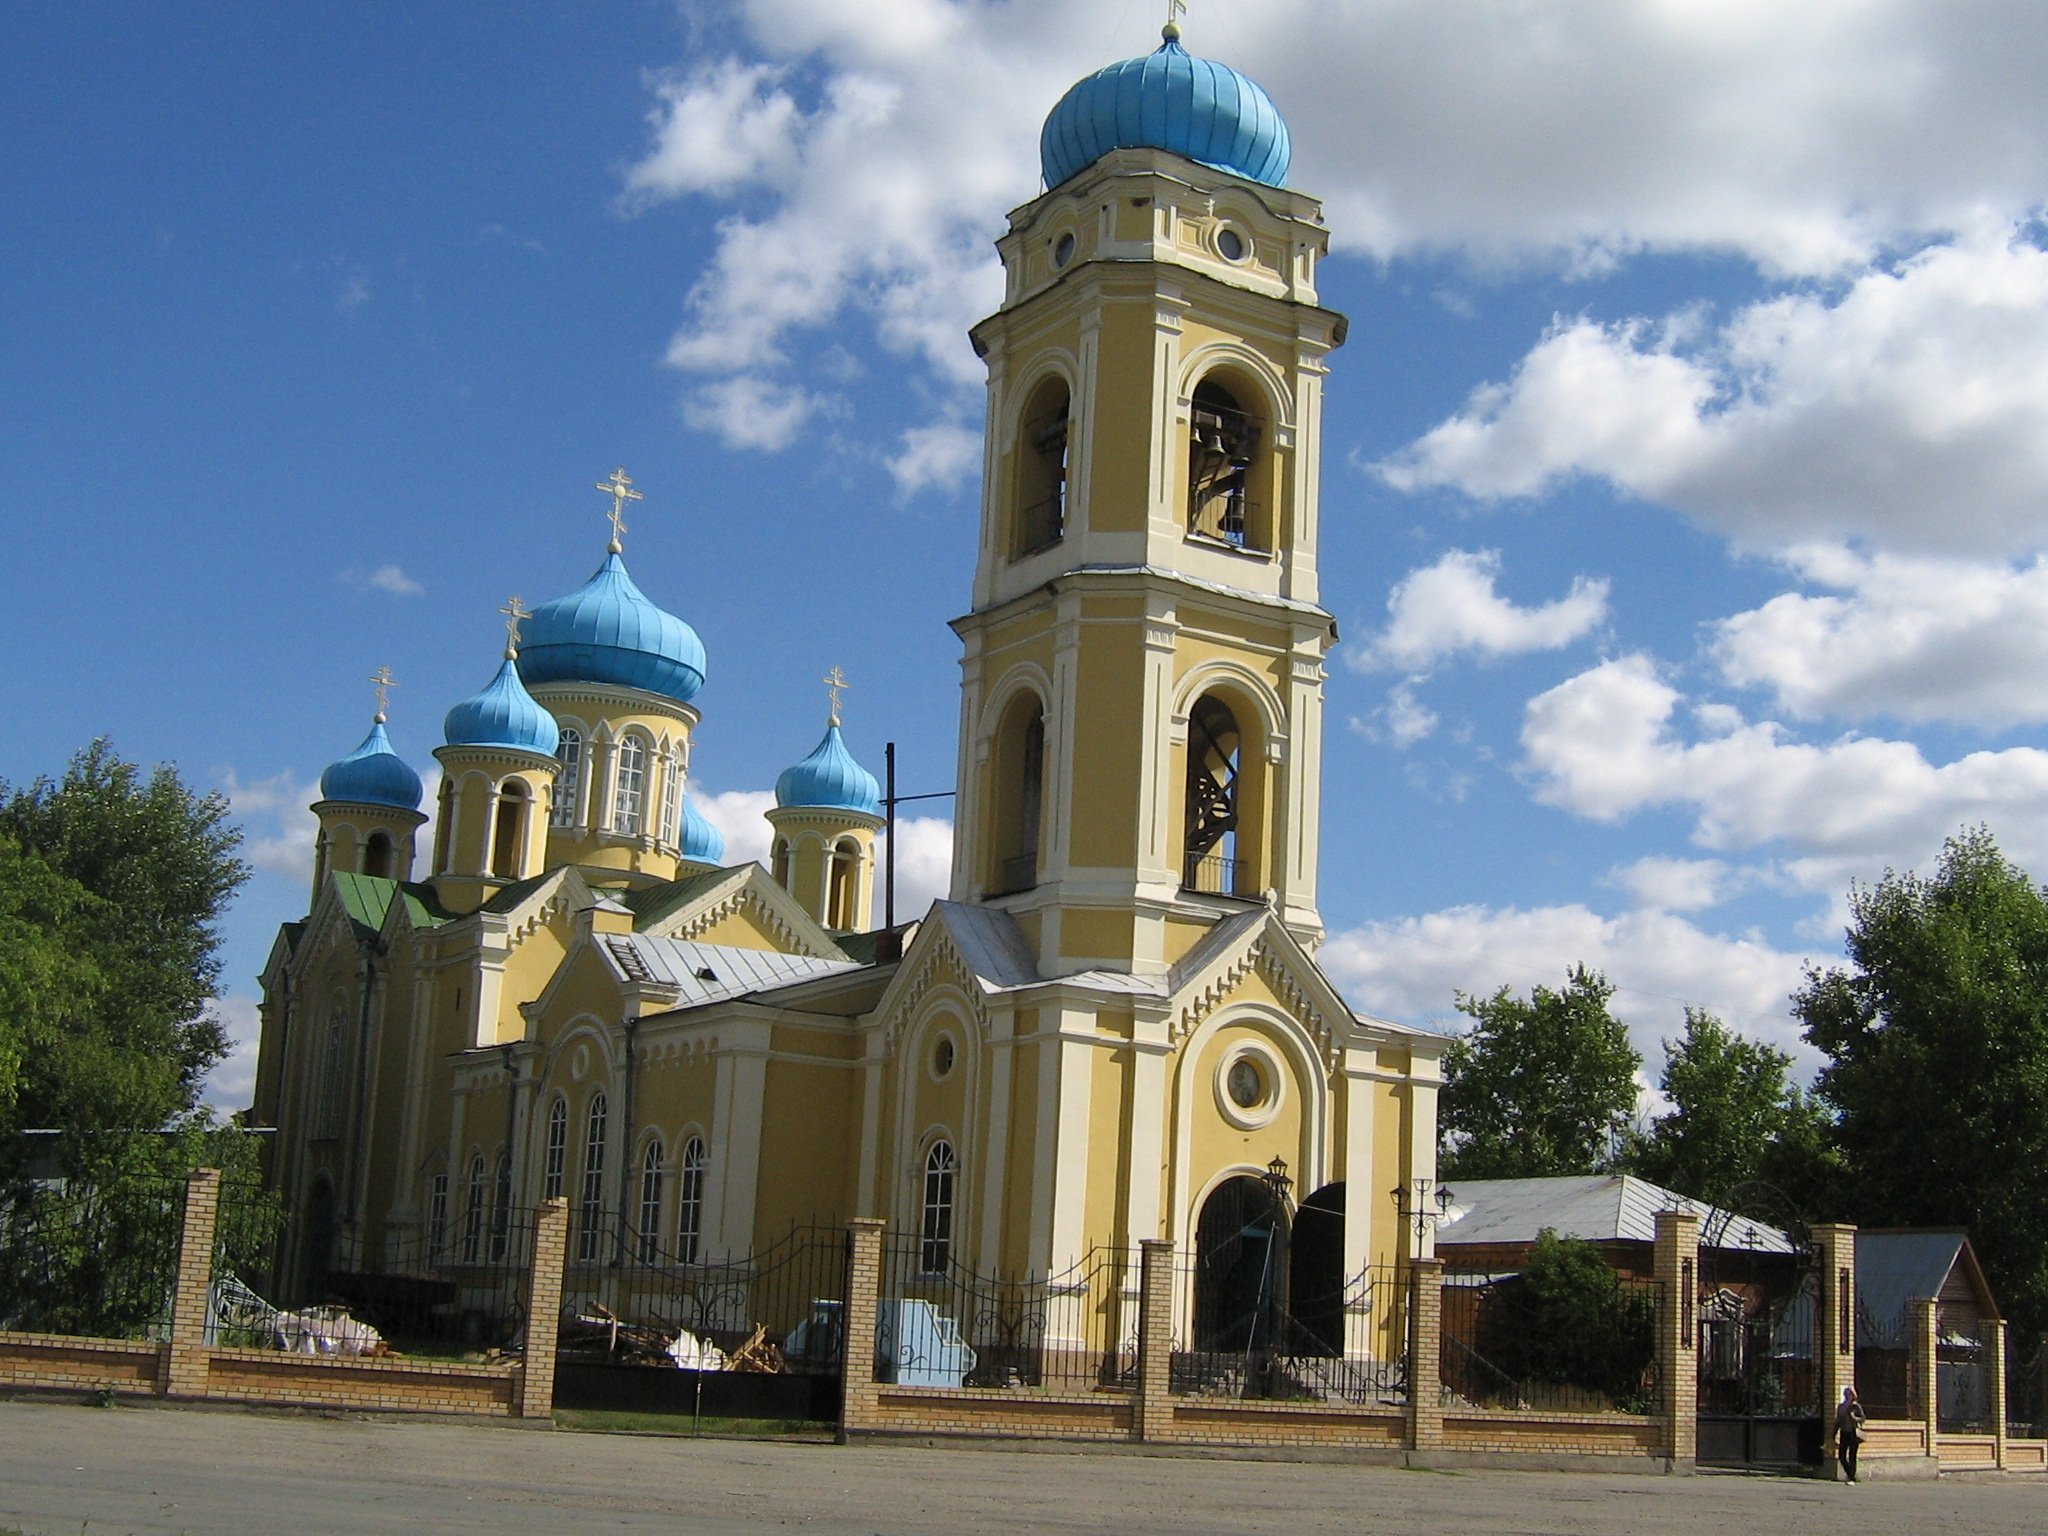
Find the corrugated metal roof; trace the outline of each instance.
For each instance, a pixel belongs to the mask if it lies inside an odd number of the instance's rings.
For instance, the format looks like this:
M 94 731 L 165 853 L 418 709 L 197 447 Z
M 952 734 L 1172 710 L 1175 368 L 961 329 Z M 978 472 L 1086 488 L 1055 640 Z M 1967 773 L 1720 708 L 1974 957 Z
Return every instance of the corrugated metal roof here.
M 676 1008 L 694 1007 L 717 999 L 739 997 L 803 980 L 859 969 L 856 964 L 733 946 L 715 945 L 644 934 L 605 935 L 602 946 L 622 978 L 677 990 Z
M 1029 946 L 1014 919 L 1004 911 L 941 900 L 933 903 L 928 921 L 942 922 L 967 965 L 984 984 L 996 989 L 1027 986 L 1042 980 Z
M 1966 1241 L 1965 1232 L 1957 1231 L 1859 1231 L 1856 1238 L 1856 1283 L 1859 1345 L 1894 1347 L 1905 1341 L 1911 1302 L 1938 1296 Z
M 1531 1243 L 1545 1227 L 1562 1236 L 1591 1241 L 1655 1241 L 1655 1215 L 1661 1210 L 1688 1211 L 1699 1216 L 1703 1227 L 1721 1228 L 1714 1207 L 1631 1175 L 1459 1181 L 1452 1184 L 1454 1217 L 1437 1226 L 1437 1246 Z M 1723 1230 L 1720 1247 L 1789 1254 L 1794 1247 L 1782 1231 L 1745 1217 L 1731 1216 Z

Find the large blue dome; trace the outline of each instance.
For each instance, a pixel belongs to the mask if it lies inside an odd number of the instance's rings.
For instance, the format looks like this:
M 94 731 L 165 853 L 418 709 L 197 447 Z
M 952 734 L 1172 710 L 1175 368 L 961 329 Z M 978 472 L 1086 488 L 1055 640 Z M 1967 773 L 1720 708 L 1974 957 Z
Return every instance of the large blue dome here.
M 778 807 L 843 809 L 878 818 L 882 814 L 879 785 L 874 776 L 861 767 L 844 744 L 838 724 L 833 723 L 810 755 L 781 774 L 774 789 Z
M 1041 134 L 1041 164 L 1047 187 L 1057 187 L 1114 148 L 1161 148 L 1259 183 L 1282 186 L 1292 157 L 1288 129 L 1267 93 L 1252 80 L 1228 66 L 1189 55 L 1179 44 L 1177 27 L 1169 27 L 1161 47 L 1150 55 L 1114 63 L 1071 86 L 1047 118 Z
M 680 853 L 686 861 L 722 866 L 725 854 L 725 843 L 722 833 L 703 816 L 694 802 L 686 797 L 684 801 Z
M 500 747 L 553 756 L 559 747 L 559 730 L 554 717 L 531 696 L 521 681 L 515 660 L 509 654 L 492 682 L 478 694 L 455 705 L 444 719 L 444 734 L 447 745 Z
M 389 807 L 407 811 L 417 811 L 424 791 L 419 775 L 394 752 L 380 714 L 361 746 L 326 769 L 319 782 L 322 800 Z
M 651 603 L 632 581 L 615 549 L 592 577 L 576 591 L 540 606 L 525 622 L 518 667 L 528 684 L 570 681 L 594 682 L 636 688 L 686 703 L 700 688 L 707 672 L 703 644 L 688 624 Z

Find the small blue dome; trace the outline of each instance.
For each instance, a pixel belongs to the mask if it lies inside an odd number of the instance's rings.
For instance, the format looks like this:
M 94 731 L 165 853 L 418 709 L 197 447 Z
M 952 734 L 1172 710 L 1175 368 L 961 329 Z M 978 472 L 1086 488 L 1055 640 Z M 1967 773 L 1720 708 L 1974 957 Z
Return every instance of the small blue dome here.
M 1225 65 L 1189 55 L 1180 45 L 1175 27 L 1155 53 L 1109 65 L 1072 86 L 1046 119 L 1041 136 L 1041 164 L 1047 187 L 1056 187 L 1114 148 L 1160 148 L 1265 185 L 1283 186 L 1292 155 L 1287 127 L 1266 92 L 1249 78 Z
M 424 791 L 419 775 L 394 752 L 380 714 L 361 746 L 327 768 L 320 778 L 320 793 L 323 800 L 390 807 L 407 811 L 417 811 Z
M 632 582 L 616 549 L 586 583 L 576 591 L 540 606 L 523 626 L 519 670 L 527 684 L 567 681 L 595 682 L 635 688 L 685 703 L 701 688 L 707 671 L 703 644 L 688 624 L 654 605 Z
M 843 809 L 878 817 L 882 814 L 879 785 L 875 777 L 859 765 L 844 744 L 838 724 L 833 723 L 810 756 L 780 774 L 774 790 L 778 807 Z
M 516 661 L 509 655 L 490 684 L 482 692 L 454 706 L 445 717 L 444 732 L 447 745 L 503 747 L 551 756 L 557 752 L 560 732 L 552 715 L 529 695 L 519 676 Z
M 722 833 L 701 815 L 695 803 L 686 797 L 684 801 L 681 841 L 681 856 L 688 861 L 722 866 L 725 854 L 725 843 Z

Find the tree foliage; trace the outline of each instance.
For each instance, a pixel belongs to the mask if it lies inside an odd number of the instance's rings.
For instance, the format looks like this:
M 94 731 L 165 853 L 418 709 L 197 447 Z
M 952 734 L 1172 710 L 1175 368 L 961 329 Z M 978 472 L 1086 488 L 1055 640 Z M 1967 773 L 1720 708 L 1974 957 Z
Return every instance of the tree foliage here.
M 1441 1168 L 1445 1178 L 1509 1178 L 1591 1173 L 1607 1163 L 1631 1121 L 1641 1059 L 1607 1005 L 1613 989 L 1601 974 L 1574 966 L 1563 990 L 1538 985 L 1526 1001 L 1503 988 L 1486 999 L 1459 993 L 1457 1007 L 1475 1020 L 1474 1028 L 1447 1048 L 1438 1110 L 1447 1145 Z
M 2048 899 L 1980 828 L 1949 840 L 1933 875 L 1888 872 L 1876 886 L 1852 891 L 1847 966 L 1811 971 L 1793 1001 L 1809 1041 L 1829 1058 L 1818 1079 L 1818 1091 L 1840 1114 L 1836 1132 L 1855 1218 L 1867 1224 L 1967 1226 L 2000 1302 L 2021 1337 L 2048 1326 L 2048 1055 Z
M 1648 1373 L 1654 1357 L 1654 1302 L 1648 1293 L 1624 1288 L 1606 1257 L 1591 1243 L 1561 1238 L 1548 1227 L 1541 1231 L 1518 1277 L 1491 1289 L 1480 1310 L 1479 1345 L 1487 1364 L 1517 1386 L 1546 1384 L 1578 1388 L 1627 1411 L 1646 1411 Z

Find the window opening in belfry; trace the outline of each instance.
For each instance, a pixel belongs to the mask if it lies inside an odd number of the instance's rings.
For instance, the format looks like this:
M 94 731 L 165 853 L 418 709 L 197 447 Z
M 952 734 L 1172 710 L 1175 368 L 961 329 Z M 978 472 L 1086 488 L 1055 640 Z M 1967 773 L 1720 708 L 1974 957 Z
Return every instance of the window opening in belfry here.
M 1249 479 L 1261 438 L 1262 422 L 1244 410 L 1235 396 L 1218 382 L 1206 380 L 1197 386 L 1191 399 L 1188 478 L 1189 492 L 1188 520 L 1190 533 L 1242 548 L 1264 548 L 1264 541 L 1258 531 L 1260 509 L 1249 500 Z
M 998 764 L 999 777 L 997 863 L 992 896 L 1031 890 L 1037 885 L 1044 791 L 1045 741 L 1043 710 L 1036 699 L 1027 697 L 1012 705 L 1001 739 Z
M 773 843 L 771 854 L 771 868 L 772 878 L 776 885 L 786 890 L 790 888 L 791 872 L 791 852 L 789 842 L 779 837 Z
M 363 861 L 363 874 L 378 878 L 391 878 L 393 870 L 393 846 L 391 836 L 381 831 L 372 834 L 367 841 Z
M 1070 402 L 1064 381 L 1050 380 L 1034 394 L 1022 429 L 1019 447 L 1018 496 L 1011 555 L 1018 559 L 1059 542 L 1064 534 L 1069 484 Z
M 861 858 L 858 844 L 849 839 L 835 844 L 831 857 L 828 896 L 827 927 L 834 930 L 850 931 L 855 923 L 856 876 Z
M 641 832 L 644 812 L 646 781 L 647 748 L 639 738 L 629 735 L 620 738 L 615 757 L 615 791 L 613 811 L 613 830 L 621 834 L 638 836 Z
M 1239 802 L 1240 732 L 1230 709 L 1211 695 L 1198 700 L 1189 718 L 1183 884 L 1187 889 L 1217 894 L 1237 894 L 1244 882 L 1244 862 L 1236 857 Z
M 582 734 L 574 728 L 564 727 L 560 729 L 557 755 L 559 767 L 551 820 L 556 827 L 567 827 L 576 824 L 580 787 L 583 746 Z
M 492 844 L 491 873 L 497 878 L 518 879 L 521 871 L 528 791 L 522 781 L 512 778 L 501 787 Z
M 444 777 L 438 790 L 434 846 L 434 867 L 437 874 L 450 872 L 450 851 L 452 847 L 452 828 L 454 817 L 455 798 L 453 782 Z

